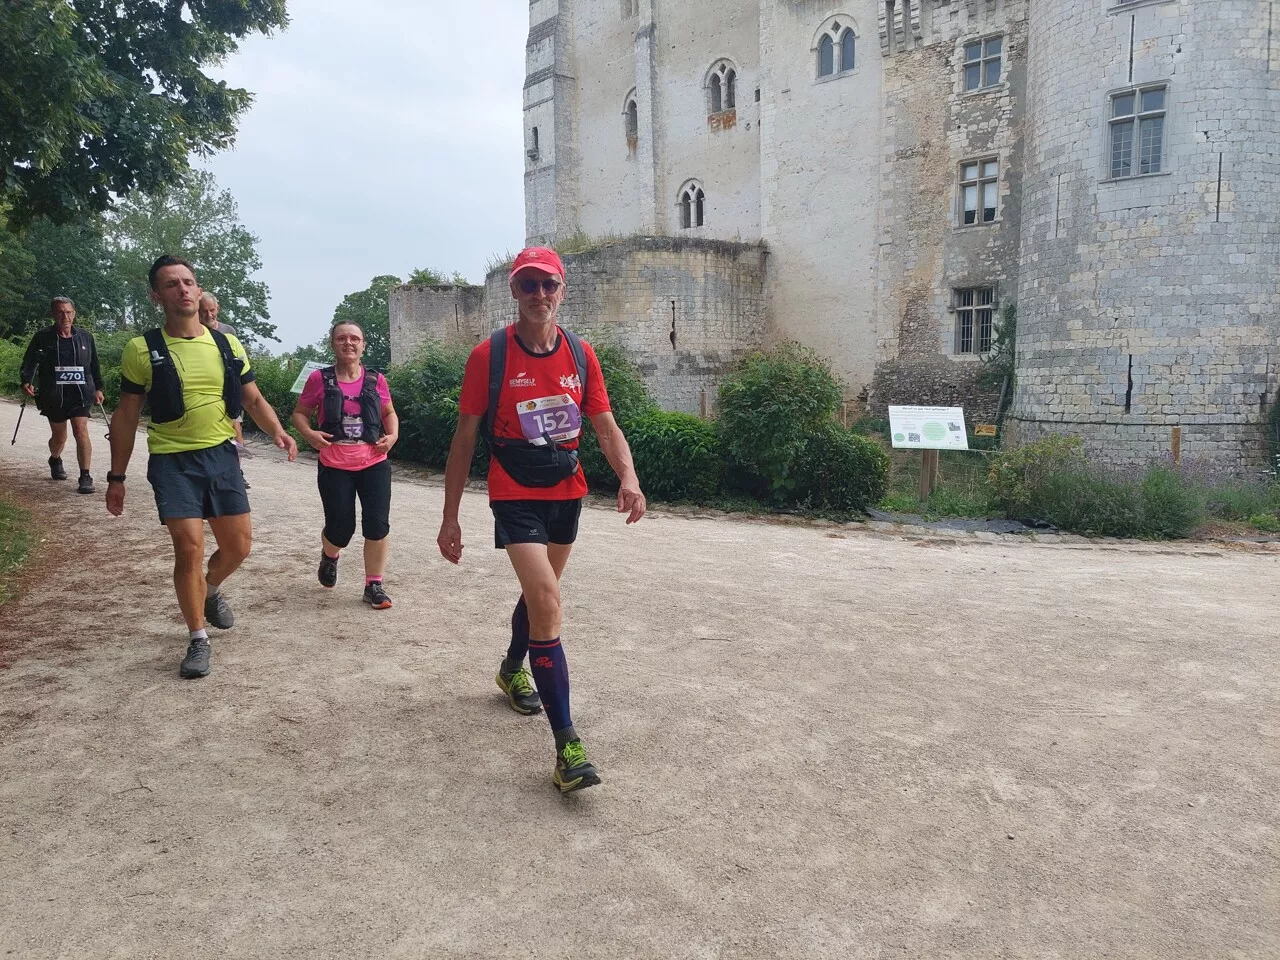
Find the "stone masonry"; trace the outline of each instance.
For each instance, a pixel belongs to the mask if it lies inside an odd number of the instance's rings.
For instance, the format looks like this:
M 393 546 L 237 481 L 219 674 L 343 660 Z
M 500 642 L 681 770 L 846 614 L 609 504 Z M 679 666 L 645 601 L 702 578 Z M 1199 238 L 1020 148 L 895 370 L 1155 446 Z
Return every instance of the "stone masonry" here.
M 1263 457 L 1262 424 L 1277 394 L 1280 232 L 1280 43 L 1273 0 L 702 0 L 532 0 L 525 105 L 527 239 L 532 243 L 619 237 L 571 264 L 568 312 L 577 328 L 617 343 L 643 368 L 660 403 L 697 412 L 732 359 L 770 341 L 800 340 L 829 358 L 850 399 L 880 415 L 888 403 L 963 403 L 971 423 L 1001 420 L 1016 439 L 1056 432 L 1079 433 L 1096 456 L 1133 464 L 1168 451 L 1171 428 L 1181 426 L 1184 452 L 1244 466 Z M 475 339 L 511 313 L 504 280 L 494 275 L 484 289 L 399 290 L 392 306 L 394 356 L 403 358 L 424 337 Z M 1002 312 L 1015 307 L 1019 321 L 1014 382 L 985 374 Z M 667 341 L 674 303 L 677 342 Z

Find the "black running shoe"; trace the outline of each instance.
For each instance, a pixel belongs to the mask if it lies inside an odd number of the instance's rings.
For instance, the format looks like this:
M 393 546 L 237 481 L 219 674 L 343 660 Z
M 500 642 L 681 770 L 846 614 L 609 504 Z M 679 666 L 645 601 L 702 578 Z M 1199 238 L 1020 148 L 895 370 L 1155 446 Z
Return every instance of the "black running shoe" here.
M 364 602 L 369 603 L 374 610 L 389 609 L 392 605 L 392 601 L 386 593 L 381 581 L 372 581 L 366 586 L 363 597 Z
M 558 752 L 552 781 L 562 794 L 586 788 L 602 783 L 597 771 L 587 758 L 581 740 L 571 740 Z
M 541 700 L 535 688 L 530 672 L 523 667 L 512 673 L 505 673 L 501 665 L 496 676 L 496 683 L 507 697 L 509 704 L 514 711 L 523 715 L 533 715 L 542 711 Z
M 89 473 L 83 472 L 79 478 L 77 492 L 81 494 L 92 494 L 96 491 L 93 479 Z
M 50 457 L 48 461 L 50 468 L 51 478 L 55 480 L 64 480 L 68 478 L 64 468 L 62 458 Z
M 326 588 L 333 588 L 336 584 L 338 576 L 338 558 L 330 558 L 322 549 L 322 556 L 317 573 L 319 583 Z
M 225 630 L 231 628 L 235 621 L 233 612 L 223 596 L 219 594 L 206 598 L 204 610 L 205 619 L 212 626 L 218 629 Z
M 180 667 L 180 677 L 184 679 L 191 679 L 202 678 L 208 675 L 211 670 L 210 660 L 211 652 L 211 645 L 207 638 L 191 639 L 185 658 Z

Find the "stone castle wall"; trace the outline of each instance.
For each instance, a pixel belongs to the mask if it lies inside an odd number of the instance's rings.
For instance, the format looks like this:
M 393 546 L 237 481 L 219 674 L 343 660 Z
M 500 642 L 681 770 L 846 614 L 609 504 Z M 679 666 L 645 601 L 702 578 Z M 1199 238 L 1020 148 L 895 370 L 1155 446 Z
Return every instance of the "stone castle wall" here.
M 568 287 L 558 322 L 595 345 L 615 345 L 639 368 L 652 395 L 663 408 L 693 413 L 708 413 L 720 381 L 737 362 L 766 342 L 764 249 L 759 245 L 658 237 L 615 242 L 585 253 L 564 256 Z M 516 312 L 504 267 L 490 273 L 483 288 L 402 286 L 391 291 L 393 363 L 404 362 L 426 339 L 473 345 L 493 330 L 516 321 Z
M 1247 0 L 1164 0 L 1118 5 L 1039 0 L 1032 6 L 1029 72 L 1031 114 L 1024 185 L 1017 388 L 1013 418 L 1022 439 L 1056 431 L 1081 435 L 1092 452 L 1111 461 L 1136 463 L 1169 451 L 1172 427 L 1181 426 L 1183 454 L 1248 465 L 1264 457 L 1262 421 L 1276 394 L 1280 333 L 1280 290 L 1275 277 L 1280 255 L 1280 155 L 1280 75 L 1268 62 L 1268 5 Z M 1152 83 L 1167 84 L 1166 148 L 1160 172 L 1113 181 L 1107 160 L 1109 94 Z

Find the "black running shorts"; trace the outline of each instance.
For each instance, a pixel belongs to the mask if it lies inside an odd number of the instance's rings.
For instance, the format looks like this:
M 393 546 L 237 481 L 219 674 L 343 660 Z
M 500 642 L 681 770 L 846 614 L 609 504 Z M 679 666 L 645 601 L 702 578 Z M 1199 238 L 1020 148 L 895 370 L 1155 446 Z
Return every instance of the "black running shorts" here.
M 580 498 L 571 500 L 520 500 L 494 501 L 490 504 L 495 520 L 495 547 L 502 550 L 509 544 L 531 543 L 568 545 L 576 540 L 582 502 Z
M 49 409 L 42 414 L 53 424 L 63 423 L 75 418 L 87 418 L 91 416 L 91 408 L 87 406 L 72 406 Z
M 235 446 L 228 440 L 214 447 L 168 454 L 150 454 L 147 475 L 153 489 L 161 522 L 171 519 L 204 518 L 238 515 L 251 512 Z

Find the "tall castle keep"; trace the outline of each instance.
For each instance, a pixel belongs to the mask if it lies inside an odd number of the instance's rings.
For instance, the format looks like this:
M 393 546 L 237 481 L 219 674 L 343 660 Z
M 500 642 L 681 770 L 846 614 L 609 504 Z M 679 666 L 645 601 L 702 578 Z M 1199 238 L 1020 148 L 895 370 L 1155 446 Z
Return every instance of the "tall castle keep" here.
M 1112 462 L 1137 462 L 1167 450 L 1171 426 L 1182 426 L 1184 452 L 1244 463 L 1263 456 L 1261 420 L 1276 397 L 1280 325 L 1280 38 L 1271 0 L 532 0 L 524 98 L 526 224 L 529 242 L 560 243 L 579 236 L 624 238 L 570 261 L 566 324 L 627 349 L 666 406 L 698 411 L 737 357 L 774 339 L 798 339 L 828 357 L 850 392 L 877 412 L 890 403 L 964 403 L 972 421 L 995 418 L 1002 390 L 980 373 L 1008 306 L 1018 314 L 1017 376 L 1006 426 L 1021 436 L 1071 431 Z M 514 314 L 499 271 L 485 292 L 402 288 L 392 296 L 393 339 L 401 359 L 422 336 L 473 341 Z

